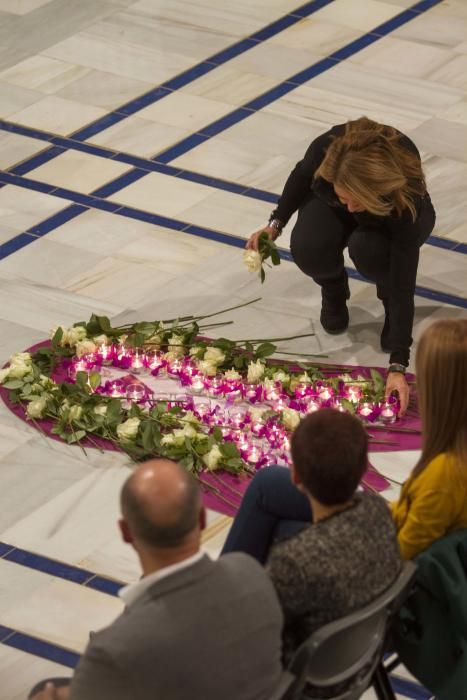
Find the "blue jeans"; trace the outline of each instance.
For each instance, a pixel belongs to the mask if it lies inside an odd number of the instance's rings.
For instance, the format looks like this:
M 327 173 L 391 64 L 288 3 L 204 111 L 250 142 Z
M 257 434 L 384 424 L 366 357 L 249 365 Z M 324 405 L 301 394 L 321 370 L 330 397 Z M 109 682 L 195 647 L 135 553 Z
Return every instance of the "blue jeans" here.
M 273 541 L 292 536 L 312 523 L 312 512 L 308 498 L 293 485 L 289 469 L 277 466 L 270 466 L 262 469 L 256 473 L 244 496 L 225 543 L 222 554 L 234 551 L 245 552 L 264 564 Z

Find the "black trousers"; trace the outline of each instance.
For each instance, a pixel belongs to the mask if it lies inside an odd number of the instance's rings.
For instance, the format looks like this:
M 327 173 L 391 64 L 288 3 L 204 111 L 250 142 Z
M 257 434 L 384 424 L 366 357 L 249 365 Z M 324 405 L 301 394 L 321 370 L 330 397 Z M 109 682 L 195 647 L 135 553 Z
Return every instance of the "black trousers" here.
M 343 249 L 348 246 L 350 256 L 360 274 L 369 280 L 376 283 L 378 299 L 389 299 L 390 234 L 382 228 L 371 229 L 358 225 L 354 217 L 347 210 L 333 207 L 311 194 L 309 198 L 300 209 L 297 221 L 291 235 L 291 251 L 294 261 L 301 270 L 318 284 L 326 289 L 328 294 L 339 297 L 346 293 L 347 284 L 344 269 Z M 427 221 L 426 231 L 419 242 L 419 246 L 425 241 L 432 229 L 433 223 Z

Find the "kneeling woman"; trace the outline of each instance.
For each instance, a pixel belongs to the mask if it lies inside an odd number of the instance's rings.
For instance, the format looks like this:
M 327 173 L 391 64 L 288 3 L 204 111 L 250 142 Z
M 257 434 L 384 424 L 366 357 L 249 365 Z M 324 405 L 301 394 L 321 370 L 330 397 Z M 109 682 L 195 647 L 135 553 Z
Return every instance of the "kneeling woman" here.
M 331 409 L 323 409 L 306 417 L 292 435 L 292 469 L 269 467 L 258 472 L 246 493 L 228 537 L 223 552 L 243 550 L 266 564 L 284 611 L 284 656 L 287 661 L 295 650 L 315 629 L 369 603 L 387 588 L 399 573 L 400 561 L 394 525 L 387 505 L 380 496 L 356 490 L 367 465 L 367 437 L 365 429 L 357 418 Z M 275 544 L 269 552 L 274 540 L 289 534 L 288 540 Z

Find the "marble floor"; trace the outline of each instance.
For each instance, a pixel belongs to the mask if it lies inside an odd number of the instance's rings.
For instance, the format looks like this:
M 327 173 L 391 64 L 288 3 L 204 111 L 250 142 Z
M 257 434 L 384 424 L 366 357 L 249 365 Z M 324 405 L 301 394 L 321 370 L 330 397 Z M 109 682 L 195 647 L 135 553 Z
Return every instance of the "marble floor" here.
M 0 360 L 45 338 L 53 326 L 87 318 L 94 312 L 107 315 L 117 323 L 212 311 L 261 296 L 257 304 L 221 317 L 235 322 L 226 332 L 232 337 L 279 337 L 314 331 L 313 337 L 280 343 L 281 352 L 325 354 L 337 362 L 384 366 L 387 359 L 377 347 L 383 312 L 371 284 L 351 279 L 350 328 L 345 335 L 329 337 L 320 329 L 318 289 L 288 260 L 268 274 L 264 287 L 244 269 L 240 250 L 246 237 L 265 223 L 288 173 L 313 138 L 336 123 L 365 114 L 405 131 L 419 146 L 437 215 L 436 230 L 420 255 L 414 340 L 434 318 L 467 316 L 467 4 L 462 0 L 318 0 L 303 5 L 293 0 L 100 0 L 0 0 Z M 67 675 L 91 632 L 109 622 L 121 611 L 113 580 L 129 582 L 140 575 L 135 555 L 119 540 L 116 524 L 118 491 L 130 469 L 126 459 L 118 454 L 88 453 L 50 441 L 16 418 L 0 402 L 0 700 L 21 700 L 36 680 L 48 675 Z M 414 451 L 372 455 L 373 463 L 396 482 L 402 482 L 416 459 Z M 202 547 L 216 557 L 231 521 L 211 511 Z M 398 668 L 398 697 L 429 698 L 429 694 Z M 285 232 L 279 244 L 287 252 L 289 233 Z M 397 483 L 384 496 L 396 495 Z

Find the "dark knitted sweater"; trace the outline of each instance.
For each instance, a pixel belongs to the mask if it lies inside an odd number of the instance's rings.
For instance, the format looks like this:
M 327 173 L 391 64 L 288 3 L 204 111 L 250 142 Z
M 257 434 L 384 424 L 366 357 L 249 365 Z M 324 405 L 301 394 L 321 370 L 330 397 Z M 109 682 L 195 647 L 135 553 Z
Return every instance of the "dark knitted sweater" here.
M 352 214 L 356 226 L 362 226 L 368 229 L 382 229 L 387 233 L 390 243 L 389 286 L 389 311 L 391 322 L 391 361 L 408 365 L 412 340 L 411 336 L 414 313 L 414 296 L 419 256 L 419 246 L 432 230 L 435 214 L 429 195 L 417 197 L 414 202 L 417 212 L 415 223 L 408 209 L 400 217 L 395 213 L 385 217 L 380 217 L 364 212 Z M 343 135 L 345 128 L 345 123 L 334 127 L 314 140 L 309 147 L 304 157 L 296 166 L 289 176 L 273 216 L 286 224 L 292 215 L 308 199 L 311 189 L 315 195 L 333 207 L 342 207 L 334 192 L 333 185 L 320 178 L 313 180 L 314 174 L 324 158 L 333 137 Z M 400 143 L 420 157 L 417 148 L 409 138 L 402 134 Z M 425 233 L 428 220 L 429 230 Z
M 348 509 L 311 525 L 295 535 L 277 544 L 272 548 L 267 564 L 267 569 L 275 587 L 284 613 L 283 648 L 284 660 L 288 661 L 295 650 L 314 631 L 323 625 L 366 605 L 384 591 L 396 578 L 400 570 L 401 562 L 395 528 L 388 505 L 381 497 L 367 492 L 355 494 L 353 505 Z

